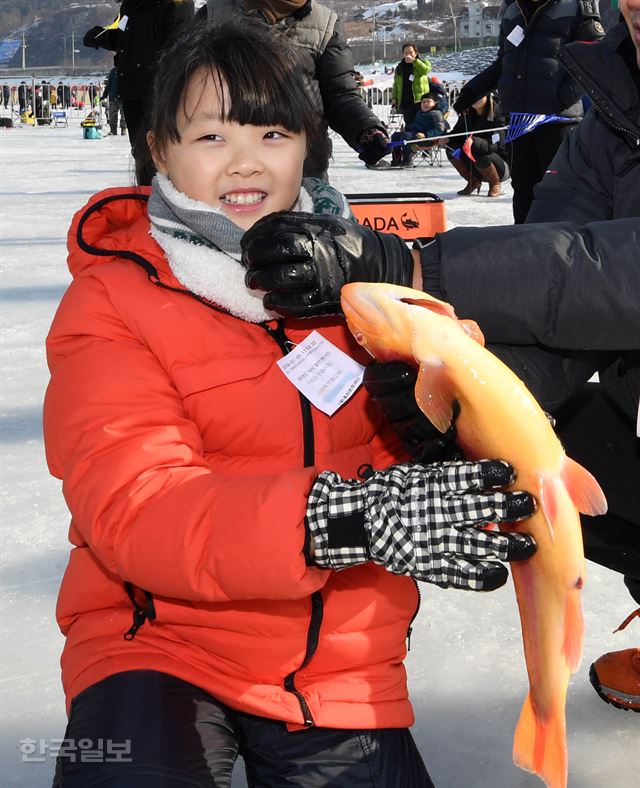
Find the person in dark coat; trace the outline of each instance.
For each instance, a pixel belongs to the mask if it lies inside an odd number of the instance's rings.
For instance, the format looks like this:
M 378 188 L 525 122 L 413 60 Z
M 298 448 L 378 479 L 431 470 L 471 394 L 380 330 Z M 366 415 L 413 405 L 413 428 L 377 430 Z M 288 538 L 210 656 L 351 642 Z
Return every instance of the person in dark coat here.
M 508 179 L 510 173 L 504 131 L 473 134 L 471 145 L 467 146 L 467 136 L 452 136 L 447 147 L 447 156 L 451 164 L 467 182 L 466 186 L 456 193 L 463 196 L 468 196 L 479 190 L 483 181 L 489 184 L 488 196 L 496 197 L 501 195 L 501 183 Z M 503 128 L 506 122 L 495 94 L 490 94 L 477 100 L 464 115 L 460 116 L 452 131 L 452 135 L 470 133 L 480 129 Z
M 600 21 L 597 0 L 506 0 L 500 29 L 498 54 L 495 61 L 466 84 L 452 108 L 459 114 L 464 113 L 476 100 L 494 90 L 498 89 L 503 111 L 556 115 L 568 118 L 566 123 L 551 123 L 542 125 L 515 140 L 512 145 L 511 173 L 513 190 L 513 211 L 515 223 L 524 223 L 533 198 L 533 188 L 541 179 L 564 137 L 568 135 L 583 115 L 581 99 L 584 89 L 566 70 L 558 59 L 558 52 L 563 44 L 573 41 L 594 41 L 605 35 Z
M 126 122 L 122 108 L 122 101 L 120 97 L 118 85 L 118 71 L 114 66 L 109 73 L 103 94 L 100 99 L 108 101 L 107 114 L 111 135 L 117 135 L 118 127 L 118 118 L 120 118 L 120 126 L 121 134 L 124 135 L 127 129 Z
M 636 499 L 640 469 L 640 107 L 640 11 L 631 9 L 633 0 L 619 0 L 624 22 L 612 29 L 600 43 L 574 42 L 559 53 L 561 67 L 583 84 L 594 102 L 584 120 L 564 142 L 538 187 L 526 224 L 509 227 L 456 228 L 414 248 L 414 285 L 452 304 L 459 315 L 477 320 L 492 348 L 524 381 L 546 410 L 559 415 L 558 430 L 569 454 L 600 480 L 610 506 L 607 515 L 582 521 L 586 556 L 624 575 L 626 585 L 636 603 L 640 604 L 640 510 Z M 315 233 L 299 219 L 300 243 L 294 242 L 294 219 L 287 218 L 287 253 L 277 242 L 280 218 L 263 220 L 262 239 L 268 227 L 277 249 L 271 250 L 263 243 L 258 255 L 252 253 L 252 229 L 243 239 L 247 281 L 267 292 L 265 304 L 278 313 L 304 316 L 335 311 L 341 286 L 350 280 L 350 259 L 357 259 L 361 270 L 366 249 L 384 255 L 384 246 L 370 229 L 327 220 Z M 377 364 L 368 373 L 370 387 L 384 401 L 387 413 L 396 413 L 398 431 L 415 446 L 432 441 L 410 393 L 416 375 L 406 367 L 402 373 Z M 640 647 L 605 654 L 591 666 L 590 678 L 601 698 L 621 708 L 640 710 Z M 329 253 L 321 269 L 313 273 L 299 243 L 329 252 L 329 240 L 345 233 L 340 261 Z M 599 384 L 587 382 L 598 372 Z
M 2 87 L 3 104 L 5 109 L 7 109 L 9 105 L 10 101 L 10 89 L 9 85 L 5 83 Z
M 27 87 L 26 82 L 22 81 L 18 87 L 18 99 L 19 109 L 21 114 L 25 112 L 27 107 L 28 99 L 28 91 Z
M 88 47 L 115 51 L 114 64 L 118 71 L 120 96 L 136 165 L 136 177 L 139 184 L 150 184 L 153 171 L 148 169 L 151 158 L 146 141 L 147 124 L 145 117 L 147 99 L 150 93 L 154 67 L 162 50 L 168 46 L 193 21 L 194 11 L 193 0 L 122 0 L 119 11 L 118 24 L 111 29 L 99 26 L 92 27 L 83 38 L 83 44 Z
M 207 6 L 198 12 L 197 18 L 210 25 L 219 23 L 226 17 L 244 13 L 260 17 L 276 31 L 284 34 L 302 50 L 305 81 L 318 112 L 324 119 L 319 133 L 311 145 L 305 164 L 304 176 L 326 178 L 332 148 L 328 133 L 328 126 L 359 153 L 359 158 L 368 165 L 374 165 L 386 154 L 389 140 L 385 125 L 366 104 L 356 82 L 353 57 L 345 35 L 342 23 L 334 11 L 316 0 L 221 0 L 208 0 Z

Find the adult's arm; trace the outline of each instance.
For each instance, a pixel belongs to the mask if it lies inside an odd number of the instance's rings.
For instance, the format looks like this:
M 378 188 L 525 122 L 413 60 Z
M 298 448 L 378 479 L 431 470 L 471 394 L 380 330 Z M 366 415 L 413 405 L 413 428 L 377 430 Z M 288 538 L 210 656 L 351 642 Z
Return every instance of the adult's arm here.
M 355 150 L 358 146 L 358 138 L 364 130 L 371 128 L 385 129 L 383 122 L 369 109 L 360 92 L 355 81 L 353 56 L 345 36 L 341 21 L 337 19 L 334 32 L 325 49 L 319 57 L 316 66 L 316 74 L 323 102 L 325 115 L 329 126 L 342 137 Z
M 640 267 L 636 261 L 640 245 L 640 217 L 580 224 L 560 222 L 479 228 L 457 228 L 440 235 L 421 251 L 423 289 L 453 304 L 459 317 L 472 317 L 480 324 L 488 342 L 522 345 L 537 344 L 564 350 L 626 350 L 640 347 L 640 321 L 637 316 L 640 299 Z

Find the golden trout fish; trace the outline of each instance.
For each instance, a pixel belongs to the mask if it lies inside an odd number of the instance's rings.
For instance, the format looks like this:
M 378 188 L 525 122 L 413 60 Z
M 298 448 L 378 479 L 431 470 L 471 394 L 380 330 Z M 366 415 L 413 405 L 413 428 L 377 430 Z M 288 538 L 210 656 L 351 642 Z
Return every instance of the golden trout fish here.
M 342 288 L 342 306 L 353 337 L 379 361 L 403 360 L 419 366 L 415 394 L 419 407 L 438 430 L 445 432 L 451 424 L 453 400 L 460 402 L 460 412 L 456 420 L 457 442 L 468 459 L 494 458 L 508 461 L 516 469 L 517 479 L 509 489 L 525 490 L 535 496 L 539 507 L 531 519 L 501 528 L 531 533 L 539 547 L 531 559 L 511 564 L 521 622 L 529 688 L 514 735 L 513 755 L 515 764 L 538 775 L 551 788 L 566 788 L 567 776 L 565 704 L 569 675 L 578 668 L 582 651 L 583 624 L 580 597 L 585 571 L 579 512 L 594 515 L 606 512 L 606 501 L 600 486 L 589 472 L 566 456 L 545 413 L 517 376 L 483 346 L 483 337 L 473 321 L 458 321 L 452 306 L 413 289 L 385 284 L 353 283 Z

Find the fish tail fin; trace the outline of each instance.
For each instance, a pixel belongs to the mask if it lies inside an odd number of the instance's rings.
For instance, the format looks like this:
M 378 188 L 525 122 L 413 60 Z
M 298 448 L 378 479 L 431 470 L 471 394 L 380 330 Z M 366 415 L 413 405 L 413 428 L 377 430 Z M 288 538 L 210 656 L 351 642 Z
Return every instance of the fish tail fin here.
M 530 694 L 527 694 L 514 735 L 513 754 L 514 763 L 522 769 L 538 775 L 549 788 L 566 788 L 568 770 L 566 744 L 566 728 L 563 704 L 557 704 L 549 715 L 544 717 L 537 715 L 533 706 Z
M 565 457 L 561 475 L 567 491 L 576 507 L 581 513 L 589 515 L 600 515 L 607 512 L 607 502 L 604 494 L 599 484 L 590 472 L 569 457 Z

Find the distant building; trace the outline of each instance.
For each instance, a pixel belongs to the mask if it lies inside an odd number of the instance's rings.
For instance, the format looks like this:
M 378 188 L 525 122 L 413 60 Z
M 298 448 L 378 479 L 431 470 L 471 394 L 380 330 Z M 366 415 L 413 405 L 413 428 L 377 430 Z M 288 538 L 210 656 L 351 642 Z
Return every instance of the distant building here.
M 460 38 L 478 39 L 491 38 L 498 38 L 500 27 L 500 21 L 499 14 L 501 5 L 490 5 L 482 0 L 471 0 L 468 4 L 468 9 L 467 16 L 462 16 L 458 18 L 458 34 Z

